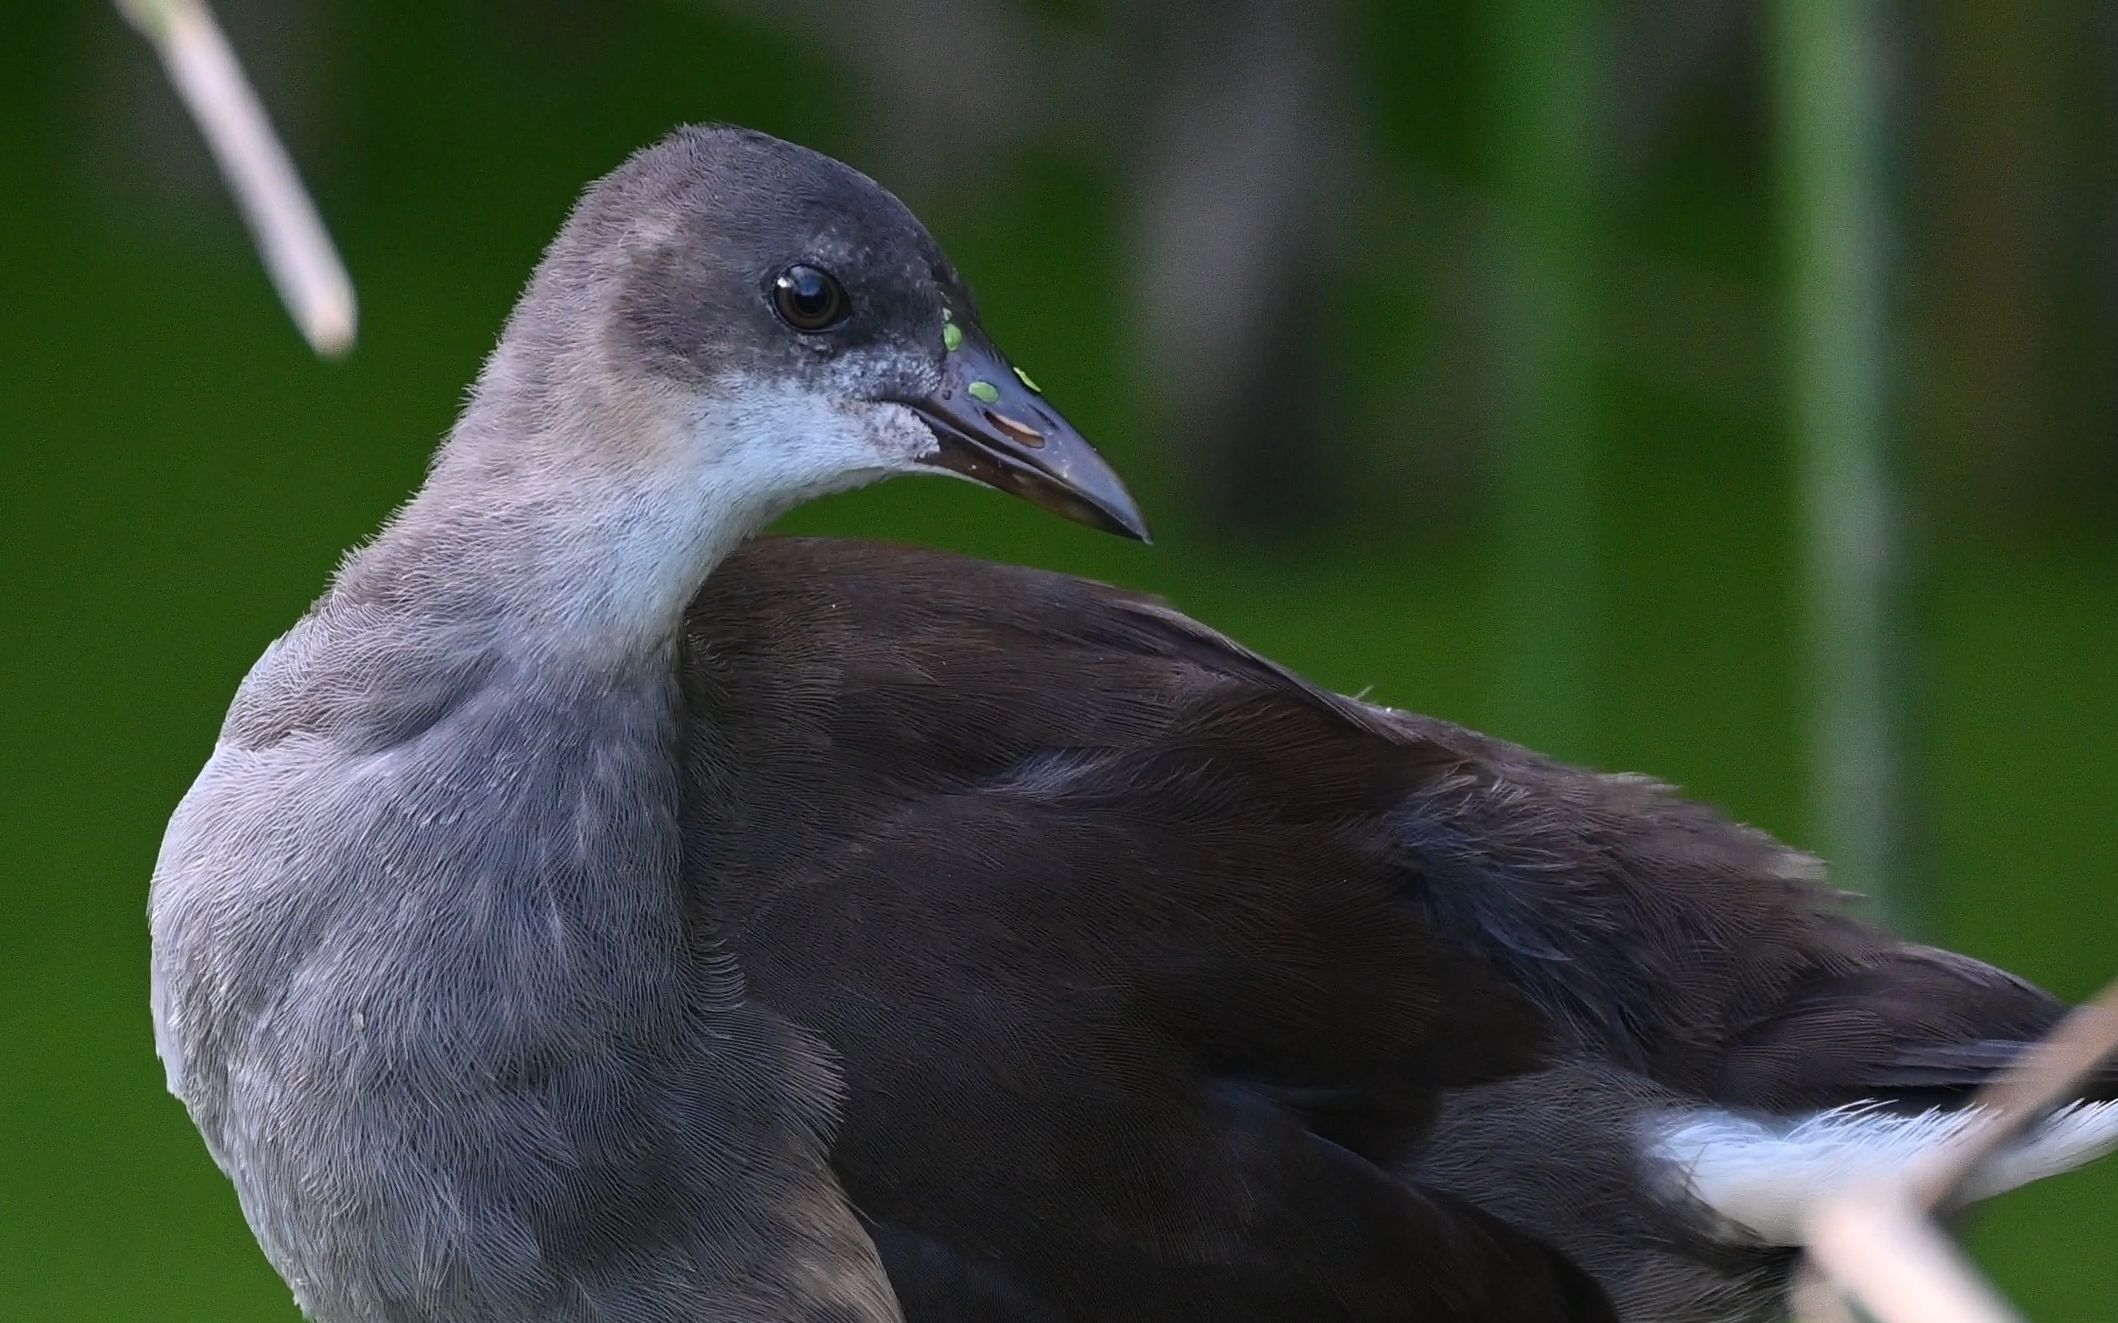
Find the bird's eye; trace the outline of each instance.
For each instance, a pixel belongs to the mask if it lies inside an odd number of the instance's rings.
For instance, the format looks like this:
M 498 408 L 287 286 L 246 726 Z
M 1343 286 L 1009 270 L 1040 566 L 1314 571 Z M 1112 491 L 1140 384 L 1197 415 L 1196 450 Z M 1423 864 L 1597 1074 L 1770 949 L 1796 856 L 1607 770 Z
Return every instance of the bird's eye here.
M 826 330 L 844 320 L 850 311 L 849 300 L 840 282 L 828 272 L 806 264 L 797 264 L 789 267 L 774 279 L 771 295 L 775 311 L 792 328 L 807 334 Z

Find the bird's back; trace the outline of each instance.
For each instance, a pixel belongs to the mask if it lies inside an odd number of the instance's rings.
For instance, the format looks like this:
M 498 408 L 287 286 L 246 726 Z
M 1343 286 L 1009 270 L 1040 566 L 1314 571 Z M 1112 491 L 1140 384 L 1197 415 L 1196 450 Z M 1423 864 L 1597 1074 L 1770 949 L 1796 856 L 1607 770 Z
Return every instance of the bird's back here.
M 838 1162 L 898 1275 L 953 1284 L 934 1299 L 960 1299 L 966 1262 L 1040 1300 L 1151 1299 L 1186 1278 L 1170 1262 L 1218 1263 L 1221 1316 L 1312 1285 L 1344 1244 L 1279 1256 L 1266 1283 L 1242 1275 L 1267 1257 L 1220 1220 L 1233 1207 L 1315 1228 L 1345 1215 L 1344 1171 L 1301 1184 L 1319 1145 L 1400 1172 L 1428 1199 L 1448 1190 L 1578 1253 L 1605 1278 L 1684 1307 L 1639 1318 L 1733 1318 L 1778 1308 L 1779 1242 L 1716 1232 L 1722 1214 L 1690 1200 L 1653 1127 L 1729 1116 L 1798 1119 L 1858 1101 L 1917 1109 L 1963 1096 L 2061 1012 L 2044 992 L 1975 960 L 1905 943 L 1851 915 L 1813 859 L 1647 779 L 1580 770 L 1450 724 L 1329 695 L 1148 598 L 1067 577 L 897 546 L 771 538 L 748 545 L 717 572 L 694 605 L 686 681 L 692 709 L 690 857 L 722 862 L 715 902 L 758 996 L 824 1036 L 845 1057 L 850 1097 Z M 1338 1267 L 1338 1289 L 1403 1291 L 1399 1276 Z M 905 1297 L 912 1318 L 980 1317 L 956 1304 L 924 1310 L 916 1285 Z M 723 719 L 732 693 L 771 696 Z M 1548 1158 L 1575 1152 L 1568 1178 Z
M 875 544 L 772 538 L 746 547 L 719 570 L 695 604 L 686 682 L 693 720 L 690 858 L 715 860 L 709 899 L 756 996 L 829 1041 L 846 1063 L 849 1105 L 835 1160 L 876 1233 L 910 1318 L 1601 1318 L 1594 1290 L 1546 1250 L 1474 1208 L 1394 1180 L 1381 1165 L 1416 1144 L 1443 1087 L 1508 1077 L 1541 1059 L 1543 1020 L 1477 949 L 1447 941 L 1421 897 L 1396 818 L 1409 794 L 1448 775 L 1460 752 L 1404 741 L 1392 718 L 1318 690 L 1151 601 L 1062 576 Z

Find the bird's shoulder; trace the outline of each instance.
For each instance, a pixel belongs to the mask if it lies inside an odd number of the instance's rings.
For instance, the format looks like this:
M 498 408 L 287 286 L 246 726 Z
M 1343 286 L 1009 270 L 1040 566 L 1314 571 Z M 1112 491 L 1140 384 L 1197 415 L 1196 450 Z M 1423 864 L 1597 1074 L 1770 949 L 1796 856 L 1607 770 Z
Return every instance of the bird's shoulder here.
M 959 1310 L 970 1264 L 994 1316 L 1035 1317 L 1026 1302 L 1247 1318 L 1260 1300 L 1337 1302 L 1347 1317 L 1394 1317 L 1444 1279 L 1444 1317 L 1598 1317 L 1590 1295 L 1544 1250 L 1469 1211 L 1387 1178 L 1375 1163 L 1416 1143 L 1443 1087 L 1510 1075 L 1539 1061 L 1547 1038 L 1543 1015 L 1483 954 L 1437 925 L 1399 815 L 1478 748 L 1321 689 L 1149 597 L 1056 574 L 877 544 L 776 539 L 754 544 L 721 568 L 694 605 L 685 681 L 691 720 L 686 865 L 756 997 L 831 1043 L 844 1065 L 849 1104 L 834 1158 L 877 1232 L 898 1289 Z
M 1178 890 L 1185 861 L 1223 871 L 1200 882 L 1222 907 L 1248 901 L 1284 918 L 1302 900 L 1339 915 L 1388 913 L 1405 951 L 1465 965 L 1498 1002 L 1525 994 L 1574 1041 L 1699 1086 L 1717 1069 L 1728 1035 L 1822 968 L 1851 968 L 1840 901 L 1814 859 L 1648 778 L 1578 768 L 1445 721 L 1328 692 L 1153 597 L 1068 576 L 922 549 L 822 539 L 767 539 L 749 545 L 709 581 L 693 613 L 694 775 L 723 782 L 724 802 L 765 805 L 783 844 L 775 859 L 808 861 L 823 846 L 874 843 L 851 824 L 870 820 L 921 833 L 941 865 L 989 858 L 1013 880 L 1064 867 L 1084 869 L 1137 905 Z M 1115 848 L 1089 828 L 1101 825 L 1158 862 L 1132 875 L 1099 868 Z M 1313 876 L 1365 877 L 1365 910 Z
M 935 1025 L 1039 1033 L 1119 1072 L 1173 1049 L 1215 1074 L 1269 1089 L 1308 1114 L 1343 1113 L 1348 1139 L 1373 1102 L 1396 1123 L 1419 1114 L 1426 1089 L 1520 1070 L 1541 1050 L 1542 1018 L 1479 951 L 1438 934 L 1395 816 L 1456 752 L 1409 737 L 1391 715 L 1324 691 L 1149 597 L 1065 576 L 878 544 L 791 539 L 756 542 L 717 572 L 695 605 L 686 694 L 692 711 L 687 856 L 756 982 L 812 1005 L 782 1007 L 801 1020 L 827 1014 L 880 1065 L 947 1071 L 951 1047 L 939 1034 L 871 1053 L 906 1017 L 865 1012 L 895 1003 L 964 1002 Z M 821 960 L 840 972 L 832 981 L 804 977 Z

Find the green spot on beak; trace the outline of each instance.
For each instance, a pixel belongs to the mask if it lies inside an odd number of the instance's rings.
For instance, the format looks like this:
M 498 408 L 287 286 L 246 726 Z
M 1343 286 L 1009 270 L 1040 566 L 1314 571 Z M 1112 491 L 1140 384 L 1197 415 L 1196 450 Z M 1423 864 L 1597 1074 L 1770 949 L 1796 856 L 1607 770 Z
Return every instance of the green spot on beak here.
M 952 322 L 953 318 L 952 310 L 945 305 L 941 311 L 941 316 L 944 323 Z
M 951 322 L 945 321 L 942 336 L 946 351 L 955 352 L 960 348 L 963 338 L 960 328 Z
M 967 388 L 969 396 L 985 404 L 993 404 L 999 400 L 999 390 L 991 383 L 981 379 L 971 381 Z
M 1041 389 L 1021 367 L 1015 366 L 1013 371 L 1023 385 L 1033 392 L 1041 394 Z

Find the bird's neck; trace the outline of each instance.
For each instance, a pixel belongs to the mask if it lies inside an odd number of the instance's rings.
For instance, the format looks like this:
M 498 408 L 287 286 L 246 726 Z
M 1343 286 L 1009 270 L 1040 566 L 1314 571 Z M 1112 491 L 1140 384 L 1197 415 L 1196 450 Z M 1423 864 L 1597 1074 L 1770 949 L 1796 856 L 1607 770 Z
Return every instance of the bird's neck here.
M 524 661 L 569 668 L 617 668 L 664 651 L 681 629 L 685 608 L 716 565 L 774 513 L 744 503 L 715 469 L 711 439 L 698 436 L 698 415 L 670 391 L 653 385 L 593 387 L 511 379 L 503 350 L 440 452 L 423 486 L 369 545 L 347 559 L 335 592 L 453 631 L 485 634 L 490 647 Z

